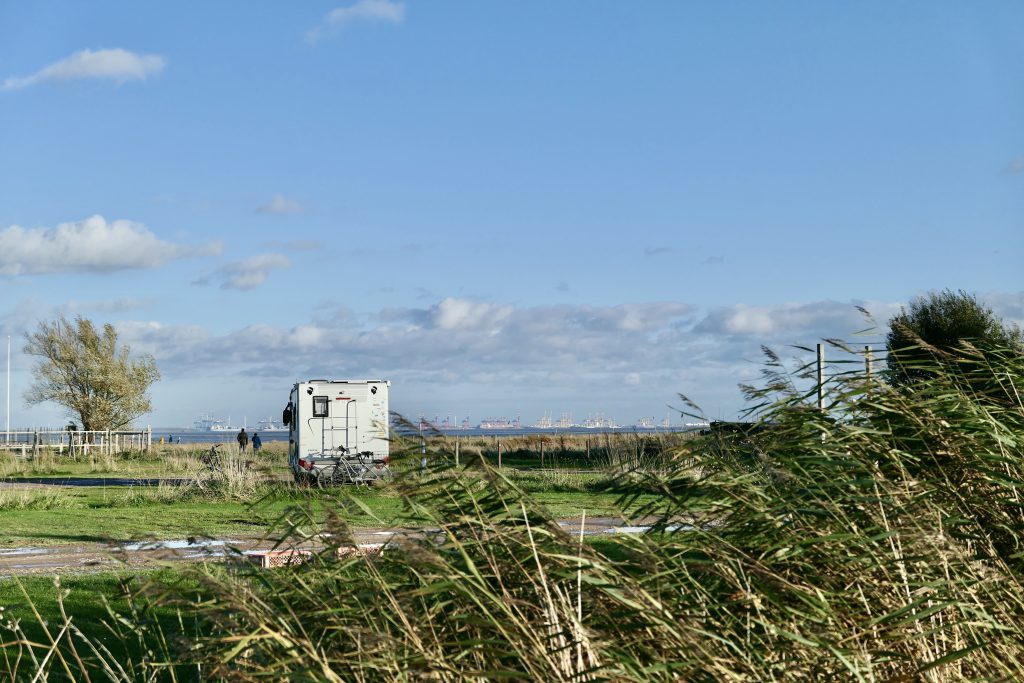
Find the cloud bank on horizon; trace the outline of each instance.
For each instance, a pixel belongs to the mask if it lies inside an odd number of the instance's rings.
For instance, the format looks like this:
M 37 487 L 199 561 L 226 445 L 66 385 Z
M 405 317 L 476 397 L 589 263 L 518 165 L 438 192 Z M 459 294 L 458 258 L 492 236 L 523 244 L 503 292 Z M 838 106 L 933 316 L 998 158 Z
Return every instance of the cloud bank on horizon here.
M 134 348 L 155 354 L 169 377 L 215 377 L 230 367 L 229 378 L 260 377 L 283 385 L 299 377 L 381 376 L 393 380 L 407 397 L 398 403 L 409 407 L 408 393 L 428 395 L 445 387 L 461 386 L 462 398 L 433 399 L 432 407 L 467 411 L 490 402 L 486 395 L 497 393 L 506 404 L 528 408 L 542 395 L 567 405 L 628 415 L 637 390 L 655 397 L 655 405 L 665 405 L 680 391 L 707 405 L 738 407 L 740 400 L 736 385 L 756 377 L 761 345 L 812 344 L 826 335 L 839 336 L 865 327 L 858 304 L 888 315 L 896 306 L 869 302 L 825 302 L 760 310 L 767 319 L 785 319 L 791 325 L 770 335 L 749 328 L 737 331 L 734 321 L 743 317 L 742 307 L 704 312 L 690 304 L 669 301 L 608 306 L 572 305 L 517 306 L 449 297 L 429 306 L 384 310 L 362 317 L 342 309 L 313 322 L 289 328 L 259 323 L 218 335 L 200 327 L 126 322 L 119 328 Z M 702 385 L 712 376 L 720 386 L 708 396 Z

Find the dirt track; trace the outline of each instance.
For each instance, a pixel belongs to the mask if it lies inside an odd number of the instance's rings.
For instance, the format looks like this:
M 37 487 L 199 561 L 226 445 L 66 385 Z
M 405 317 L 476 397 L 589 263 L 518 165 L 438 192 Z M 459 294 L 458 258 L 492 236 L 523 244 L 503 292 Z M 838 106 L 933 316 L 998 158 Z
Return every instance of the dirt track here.
M 236 538 L 217 539 L 192 538 L 144 542 L 131 541 L 51 546 L 28 546 L 0 549 L 0 577 L 22 574 L 86 573 L 133 568 L 154 568 L 170 562 L 197 561 L 219 561 L 229 557 L 237 558 L 273 548 L 273 542 L 258 537 Z M 158 484 L 161 480 L 134 478 L 102 478 L 68 477 L 63 479 L 43 478 L 20 479 L 16 481 L 0 481 L 0 490 L 25 490 L 85 486 L 150 486 Z M 645 527 L 621 527 L 622 520 L 615 518 L 595 518 L 586 520 L 585 535 L 642 531 Z M 362 545 L 385 544 L 399 534 L 409 534 L 409 530 L 389 529 L 363 529 L 355 531 L 355 543 Z M 579 534 L 580 520 L 565 520 L 559 523 L 571 533 Z
M 57 546 L 27 546 L 0 550 L 0 578 L 13 575 L 86 573 L 134 568 L 156 568 L 170 562 L 197 561 L 221 561 L 225 559 L 252 557 L 254 553 L 271 550 L 274 544 L 268 540 L 255 538 L 205 539 L 190 538 L 177 540 Z M 360 546 L 379 546 L 405 535 L 429 533 L 431 530 L 379 529 L 355 530 L 353 541 Z M 647 530 L 645 526 L 622 526 L 622 520 L 615 518 L 588 518 L 582 532 L 586 535 L 621 533 L 637 533 Z M 573 535 L 580 533 L 580 520 L 564 520 L 559 524 Z M 306 549 L 315 549 L 317 544 L 308 544 Z
M 18 574 L 59 574 L 113 571 L 130 568 L 155 568 L 171 562 L 212 560 L 219 561 L 229 558 L 244 558 L 259 550 L 271 550 L 273 543 L 256 539 L 191 539 L 101 544 L 86 544 L 59 546 L 41 546 L 0 549 L 0 577 Z M 356 539 L 357 544 L 380 544 L 392 537 L 392 532 L 357 532 Z

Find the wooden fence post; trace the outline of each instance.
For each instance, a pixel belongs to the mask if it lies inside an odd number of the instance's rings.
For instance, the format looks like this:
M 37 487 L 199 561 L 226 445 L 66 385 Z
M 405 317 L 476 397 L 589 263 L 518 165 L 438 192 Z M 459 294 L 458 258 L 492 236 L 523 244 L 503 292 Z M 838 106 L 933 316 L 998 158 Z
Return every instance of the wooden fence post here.
M 457 468 L 459 466 L 460 456 L 460 435 L 456 433 L 455 438 L 455 464 Z
M 540 456 L 541 468 L 544 468 L 544 450 L 545 440 L 543 436 L 541 436 L 540 441 Z
M 426 441 L 421 428 L 420 434 L 421 448 L 420 471 L 421 473 L 425 472 L 427 465 L 426 445 Z
M 502 466 L 502 459 L 501 444 L 500 437 L 495 436 L 495 440 L 497 448 L 497 466 L 500 470 Z
M 824 375 L 824 365 L 825 361 L 824 350 L 824 345 L 820 343 L 817 346 L 817 397 L 818 409 L 823 411 L 825 406 L 824 390 L 823 385 L 825 380 Z

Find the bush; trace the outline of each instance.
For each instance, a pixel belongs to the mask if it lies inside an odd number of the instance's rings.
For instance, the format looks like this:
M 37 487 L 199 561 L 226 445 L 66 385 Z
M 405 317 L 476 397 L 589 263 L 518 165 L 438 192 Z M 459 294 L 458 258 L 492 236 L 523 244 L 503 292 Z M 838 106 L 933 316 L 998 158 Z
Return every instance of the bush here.
M 1021 353 L 1022 333 L 1016 326 L 1006 324 L 989 308 L 978 302 L 976 297 L 961 290 L 956 292 L 947 289 L 941 292 L 932 292 L 918 298 L 889 321 L 890 330 L 887 336 L 888 366 L 887 380 L 894 386 L 911 386 L 920 380 L 932 378 L 940 367 L 958 366 L 961 372 L 983 375 L 990 370 L 981 362 L 994 351 Z

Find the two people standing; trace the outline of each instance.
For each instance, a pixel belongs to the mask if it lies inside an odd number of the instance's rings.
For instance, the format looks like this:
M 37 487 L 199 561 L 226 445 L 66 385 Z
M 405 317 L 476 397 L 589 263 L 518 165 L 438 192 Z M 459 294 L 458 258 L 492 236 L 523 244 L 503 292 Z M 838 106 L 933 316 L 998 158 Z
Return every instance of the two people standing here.
M 249 438 L 243 427 L 237 436 L 238 443 L 241 452 L 244 453 L 249 443 Z M 254 453 L 258 453 L 260 451 L 262 444 L 258 433 L 255 433 L 252 438 L 252 444 Z

